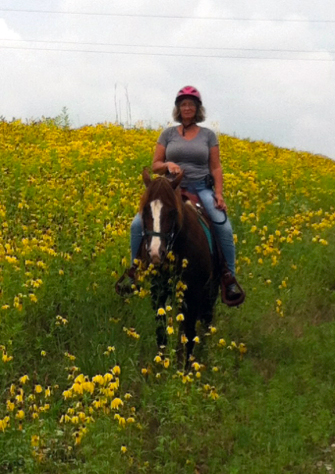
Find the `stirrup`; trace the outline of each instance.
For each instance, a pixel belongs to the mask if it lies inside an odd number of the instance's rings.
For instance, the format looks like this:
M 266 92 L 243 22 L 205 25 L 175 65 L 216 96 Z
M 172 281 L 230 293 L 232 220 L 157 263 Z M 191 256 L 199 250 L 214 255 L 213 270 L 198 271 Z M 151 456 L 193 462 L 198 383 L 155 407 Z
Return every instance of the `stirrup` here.
M 245 293 L 240 285 L 230 271 L 225 271 L 222 276 L 221 281 L 221 298 L 223 303 L 230 307 L 234 306 L 238 306 L 244 302 L 245 298 Z M 234 285 L 240 290 L 240 294 L 237 298 L 233 299 L 229 299 L 227 295 L 230 286 Z

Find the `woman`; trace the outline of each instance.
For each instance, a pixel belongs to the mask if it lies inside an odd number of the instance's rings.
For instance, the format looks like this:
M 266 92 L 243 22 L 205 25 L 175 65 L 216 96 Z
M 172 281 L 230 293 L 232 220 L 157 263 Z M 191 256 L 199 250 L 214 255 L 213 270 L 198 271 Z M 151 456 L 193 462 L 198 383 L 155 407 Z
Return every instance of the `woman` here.
M 173 112 L 173 119 L 181 125 L 168 128 L 162 132 L 158 140 L 153 160 L 152 168 L 155 173 L 176 175 L 183 171 L 184 176 L 180 186 L 188 191 L 198 195 L 204 207 L 212 221 L 215 233 L 228 267 L 222 269 L 222 279 L 221 288 L 223 301 L 230 306 L 241 304 L 244 300 L 245 296 L 243 291 L 237 283 L 235 276 L 235 249 L 232 228 L 226 213 L 227 207 L 222 194 L 223 190 L 223 176 L 220 162 L 218 142 L 214 132 L 197 124 L 205 120 L 205 110 L 202 104 L 201 95 L 197 89 L 191 86 L 186 86 L 179 91 L 175 100 L 175 106 Z M 132 261 L 136 257 L 142 238 L 142 224 L 140 215 L 138 213 L 131 226 L 131 239 Z M 128 274 L 132 279 L 134 273 L 131 268 Z M 214 192 L 211 184 L 209 180 L 213 180 Z

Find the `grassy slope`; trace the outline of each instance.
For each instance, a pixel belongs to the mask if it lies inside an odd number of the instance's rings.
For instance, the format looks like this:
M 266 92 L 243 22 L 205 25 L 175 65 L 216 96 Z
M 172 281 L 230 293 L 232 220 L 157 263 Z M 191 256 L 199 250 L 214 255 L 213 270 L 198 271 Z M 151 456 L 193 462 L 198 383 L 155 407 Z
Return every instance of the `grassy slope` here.
M 3 472 L 150 473 L 296 473 L 329 472 L 333 465 L 334 417 L 335 254 L 334 219 L 335 164 L 319 157 L 224 136 L 220 137 L 221 158 L 225 174 L 225 191 L 237 240 L 239 277 L 249 296 L 241 309 L 227 309 L 218 302 L 214 324 L 217 330 L 196 351 L 197 360 L 205 366 L 197 379 L 195 368 L 188 381 L 179 376 L 173 360 L 167 370 L 153 361 L 156 351 L 150 302 L 135 296 L 125 303 L 113 293 L 113 285 L 128 253 L 128 228 L 141 192 L 140 169 L 149 164 L 157 133 L 143 130 L 126 132 L 119 127 L 90 127 L 77 131 L 64 130 L 46 124 L 26 126 L 4 123 L 1 145 L 1 306 L 0 332 L 4 355 L 13 356 L 13 360 L 0 363 L 1 387 L 3 406 L 0 421 L 9 415 L 10 423 L 0 435 L 0 456 Z M 74 364 L 90 377 L 108 372 L 117 363 L 121 368 L 121 387 L 113 394 L 125 402 L 119 414 L 127 420 L 125 429 L 114 417 L 116 410 L 109 411 L 110 401 L 104 410 L 92 404 L 104 398 L 97 382 L 94 394 L 65 399 L 62 393 L 72 385 L 71 368 Z M 74 416 L 80 412 L 93 415 L 94 421 L 59 423 L 63 414 Z M 36 385 L 53 388 L 50 398 L 36 393 Z M 50 405 L 33 420 L 34 403 L 40 407 Z M 238 349 L 240 343 L 246 344 L 247 352 L 242 358 Z M 26 373 L 31 379 L 24 385 L 17 380 Z M 140 338 L 124 330 L 134 326 Z M 66 351 L 76 356 L 75 362 L 63 355 Z M 24 393 L 24 402 L 18 401 L 21 389 Z M 20 420 L 19 410 L 25 411 L 25 418 Z M 228 344 L 224 347 L 219 342 L 223 337 Z M 8 400 L 14 403 L 13 411 L 8 406 Z M 133 396 L 126 402 L 127 391 Z M 11 395 L 10 384 L 16 384 Z

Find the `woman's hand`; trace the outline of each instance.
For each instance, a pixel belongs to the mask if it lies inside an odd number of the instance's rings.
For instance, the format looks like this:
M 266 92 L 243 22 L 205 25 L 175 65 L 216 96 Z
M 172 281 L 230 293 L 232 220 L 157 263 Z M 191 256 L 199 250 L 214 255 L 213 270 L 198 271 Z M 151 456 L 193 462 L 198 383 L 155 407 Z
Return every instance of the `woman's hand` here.
M 227 212 L 227 206 L 221 194 L 217 193 L 214 194 L 215 202 L 215 207 L 220 210 Z
M 166 162 L 167 167 L 167 171 L 172 174 L 178 174 L 182 172 L 182 168 L 181 170 L 180 166 L 173 162 Z

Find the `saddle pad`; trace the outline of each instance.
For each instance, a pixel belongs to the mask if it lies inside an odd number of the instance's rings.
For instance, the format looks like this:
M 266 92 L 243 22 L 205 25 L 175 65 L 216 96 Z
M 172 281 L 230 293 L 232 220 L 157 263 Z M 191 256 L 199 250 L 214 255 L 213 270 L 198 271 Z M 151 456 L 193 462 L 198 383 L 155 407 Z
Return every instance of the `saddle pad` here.
M 198 219 L 201 225 L 202 226 L 206 236 L 210 250 L 211 255 L 213 255 L 213 237 L 211 232 L 209 228 L 205 223 L 202 216 L 198 216 Z

